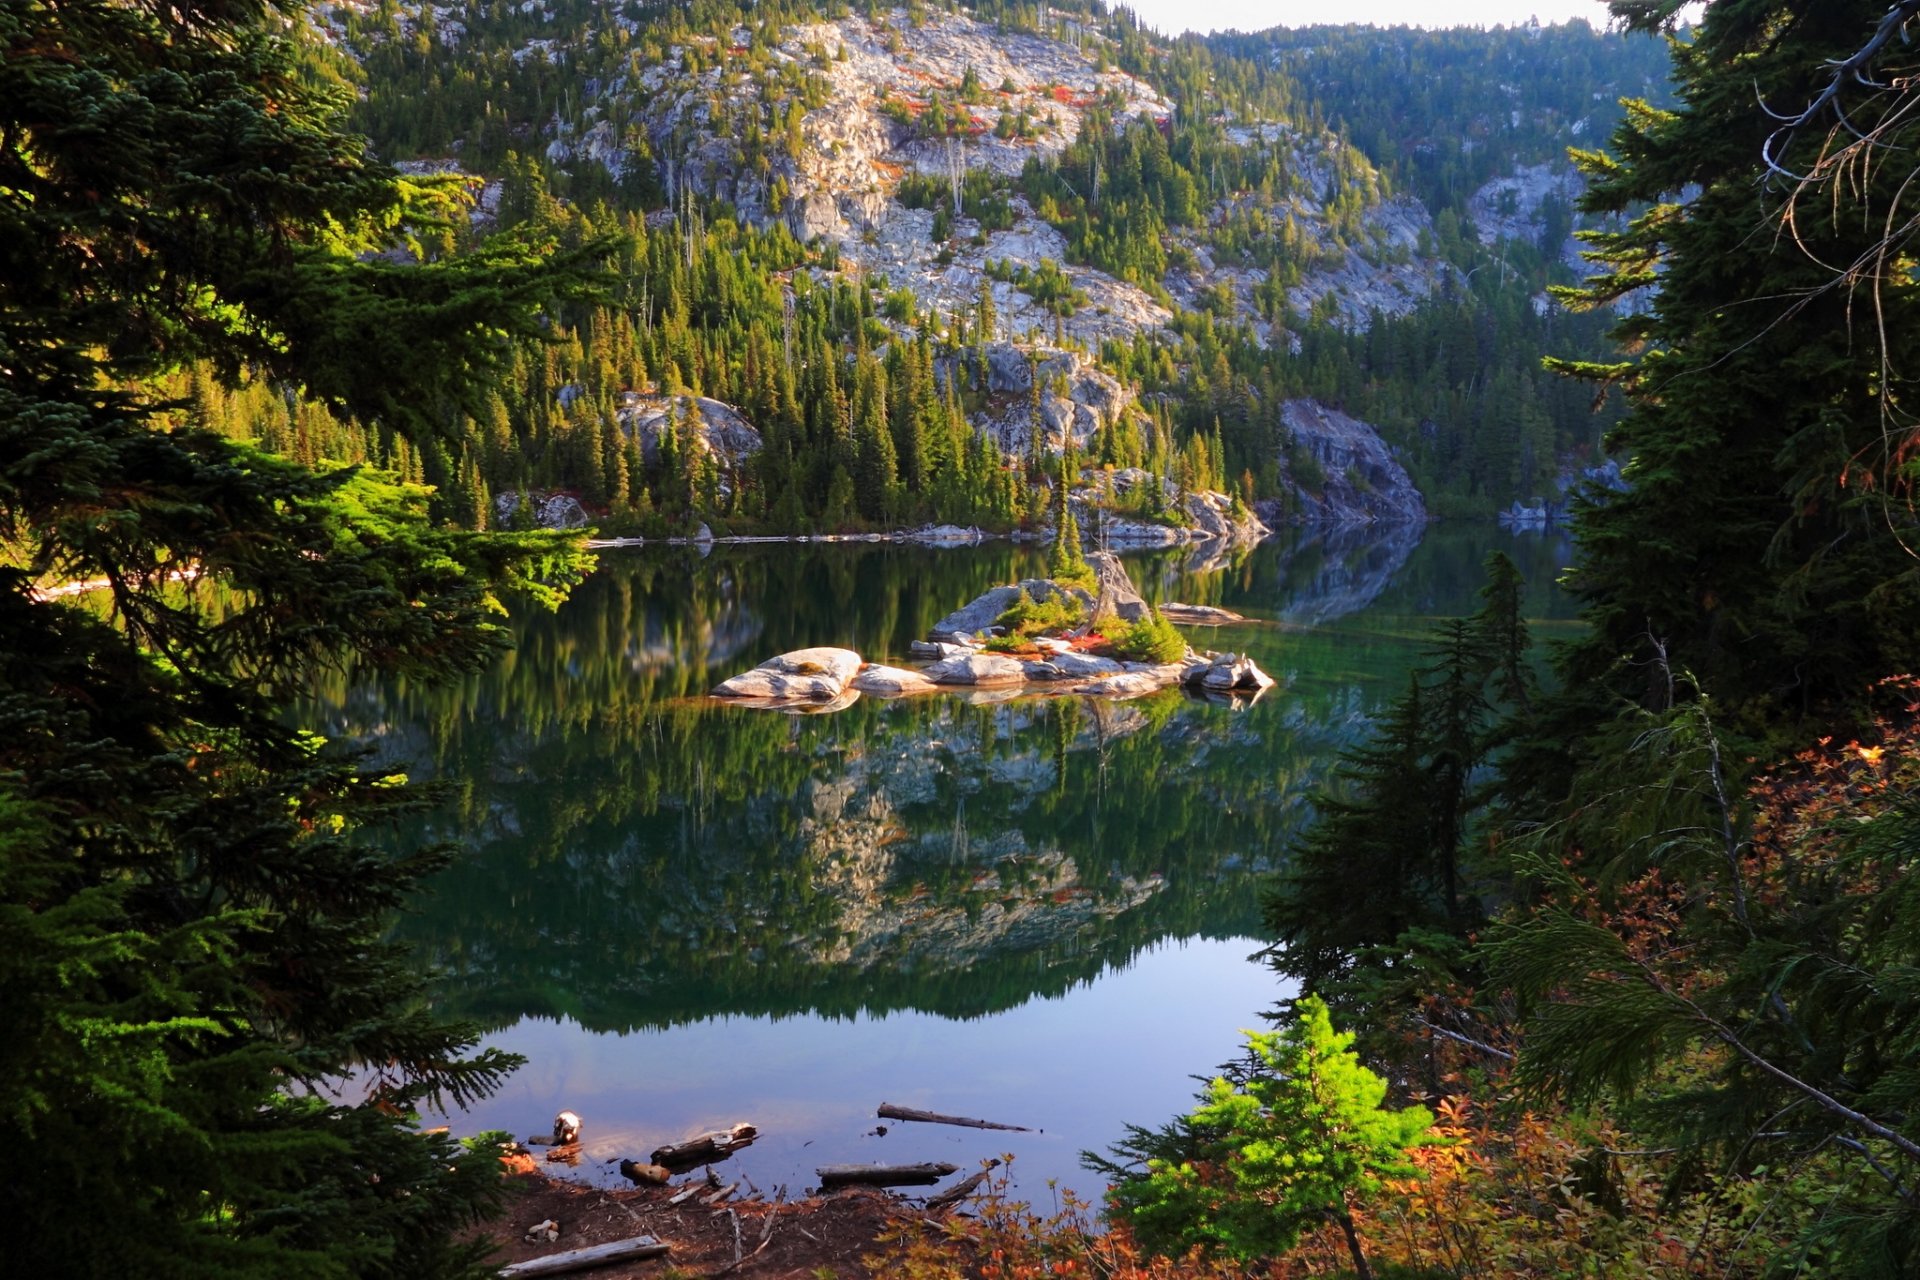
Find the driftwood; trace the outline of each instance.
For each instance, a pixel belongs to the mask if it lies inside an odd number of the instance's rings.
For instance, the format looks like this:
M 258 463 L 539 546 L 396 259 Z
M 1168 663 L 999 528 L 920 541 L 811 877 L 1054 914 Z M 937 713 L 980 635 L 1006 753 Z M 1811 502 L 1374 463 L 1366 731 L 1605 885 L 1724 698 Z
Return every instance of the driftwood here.
M 939 1124 L 989 1130 L 1032 1132 L 1028 1127 L 957 1116 L 897 1106 L 890 1103 L 882 1103 L 876 1113 L 879 1118 L 895 1120 Z
M 669 1198 L 668 1202 L 669 1206 L 677 1206 L 699 1194 L 705 1189 L 704 1184 L 696 1183 L 686 1187 Z
M 865 1164 L 825 1166 L 815 1169 L 823 1188 L 852 1184 L 879 1186 L 914 1185 L 930 1185 L 958 1171 L 958 1166 L 943 1162 L 903 1165 L 883 1165 Z
M 1163 602 L 1158 606 L 1161 614 L 1168 620 L 1185 625 L 1214 626 L 1246 621 L 1244 616 L 1230 610 L 1210 606 L 1168 602 Z
M 736 1150 L 749 1145 L 757 1138 L 757 1130 L 752 1124 L 736 1124 L 729 1130 L 710 1131 L 678 1144 L 671 1144 L 655 1150 L 651 1157 L 652 1163 L 672 1169 L 684 1169 L 694 1165 L 724 1158 Z
M 521 1278 L 555 1275 L 626 1261 L 642 1260 L 662 1256 L 669 1252 L 669 1246 L 650 1236 L 641 1236 L 620 1241 L 553 1254 L 503 1267 L 498 1273 L 502 1280 L 517 1280 Z
M 925 1207 L 930 1212 L 939 1213 L 950 1209 L 974 1193 L 986 1179 L 991 1171 L 1002 1163 L 997 1159 L 991 1159 L 984 1168 L 946 1190 L 928 1199 Z
M 579 1143 L 550 1147 L 545 1159 L 550 1162 L 563 1162 L 576 1165 L 582 1157 L 582 1149 Z

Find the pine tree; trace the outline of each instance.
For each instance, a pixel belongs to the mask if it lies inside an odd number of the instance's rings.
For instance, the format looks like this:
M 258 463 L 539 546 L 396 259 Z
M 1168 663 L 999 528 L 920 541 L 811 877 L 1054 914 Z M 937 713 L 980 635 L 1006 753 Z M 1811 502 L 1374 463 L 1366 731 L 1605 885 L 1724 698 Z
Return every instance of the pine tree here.
M 1056 581 L 1077 582 L 1091 577 L 1070 499 L 1072 480 L 1077 477 L 1078 467 L 1070 444 L 1067 451 L 1062 455 L 1054 489 L 1053 510 L 1054 537 L 1048 563 L 1048 577 Z
M 1422 1108 L 1386 1109 L 1387 1082 L 1362 1065 L 1351 1049 L 1354 1036 L 1334 1031 L 1326 1004 L 1311 995 L 1297 1002 L 1294 1021 L 1282 1032 L 1246 1034 L 1255 1069 L 1240 1083 L 1216 1077 L 1182 1128 L 1200 1139 L 1189 1159 L 1150 1159 L 1146 1173 L 1121 1180 L 1109 1203 L 1148 1248 L 1177 1257 L 1196 1247 L 1249 1261 L 1276 1258 L 1294 1245 L 1301 1234 L 1329 1219 L 1342 1227 L 1358 1277 L 1371 1280 L 1372 1272 L 1352 1219 L 1355 1203 L 1382 1190 L 1387 1182 L 1417 1174 L 1408 1152 L 1425 1142 L 1434 1117 Z
M 307 437 L 349 416 L 425 446 L 444 425 L 485 413 L 488 377 L 581 287 L 597 245 L 568 255 L 528 233 L 460 258 L 405 265 L 373 256 L 400 236 L 465 218 L 455 185 L 396 178 L 336 128 L 335 101 L 305 86 L 275 9 L 191 0 L 163 7 L 79 0 L 6 10 L 0 75 L 0 514 L 12 553 L 0 573 L 0 940 L 0 1136 L 34 1165 L 0 1192 L 12 1228 L 11 1266 L 36 1274 L 406 1276 L 459 1274 L 475 1260 L 451 1235 L 496 1193 L 495 1162 L 406 1123 L 417 1106 L 465 1103 L 492 1090 L 512 1062 L 426 1010 L 412 959 L 382 942 L 388 919 L 446 851 L 380 852 L 366 833 L 419 807 L 404 781 L 298 731 L 283 710 L 319 667 L 356 666 L 423 677 L 475 670 L 504 646 L 495 595 L 509 584 L 549 602 L 583 567 L 575 539 L 483 539 L 429 527 L 426 491 L 371 468 L 318 472 L 196 428 L 165 429 L 163 379 L 200 360 L 234 388 L 243 369 L 271 387 L 301 387 L 340 414 L 296 416 Z M 77 608 L 38 593 L 36 585 L 104 578 L 109 609 Z M 303 1086 L 355 1072 L 363 1083 L 346 1102 Z M 186 568 L 210 589 L 183 595 L 170 584 Z M 76 1204 L 111 1208 L 74 1231 Z
M 1316 821 L 1291 851 L 1286 866 L 1262 902 L 1266 924 L 1283 946 L 1276 965 L 1310 993 L 1329 994 L 1369 949 L 1392 946 L 1409 930 L 1441 922 L 1433 855 L 1433 781 L 1427 755 L 1429 712 L 1418 676 L 1410 676 L 1407 691 L 1390 705 L 1369 741 L 1343 752 L 1331 783 L 1315 795 Z
M 1822 99 L 1842 62 L 1864 49 L 1889 7 L 1881 0 L 1842 0 L 1816 6 L 1764 0 L 1709 5 L 1692 38 L 1673 46 L 1678 110 L 1631 102 L 1608 155 L 1581 156 L 1591 183 L 1584 210 L 1634 216 L 1624 229 L 1589 236 L 1605 273 L 1597 286 L 1570 296 L 1588 306 L 1654 285 L 1647 307 L 1621 322 L 1615 335 L 1635 357 L 1612 366 L 1563 362 L 1560 368 L 1623 386 L 1632 408 L 1607 443 L 1626 458 L 1630 490 L 1581 509 L 1576 528 L 1581 553 L 1570 582 L 1586 601 L 1587 632 L 1568 650 L 1563 683 L 1589 722 L 1605 717 L 1597 700 L 1621 694 L 1654 706 L 1665 693 L 1655 648 L 1734 705 L 1806 708 L 1857 697 L 1870 679 L 1920 663 L 1920 572 L 1912 557 L 1910 385 L 1920 354 L 1920 302 L 1905 266 L 1876 255 L 1888 226 L 1900 224 L 1911 164 L 1891 161 L 1914 136 L 1904 97 L 1877 87 L 1903 75 L 1899 40 L 1849 71 L 1829 111 L 1800 129 L 1781 120 Z M 1884 153 L 1855 151 L 1858 166 L 1840 171 L 1831 148 L 1886 121 L 1896 131 Z M 1630 0 L 1614 7 L 1633 29 L 1651 30 L 1675 20 L 1676 4 Z M 1808 189 L 1789 175 L 1827 175 Z

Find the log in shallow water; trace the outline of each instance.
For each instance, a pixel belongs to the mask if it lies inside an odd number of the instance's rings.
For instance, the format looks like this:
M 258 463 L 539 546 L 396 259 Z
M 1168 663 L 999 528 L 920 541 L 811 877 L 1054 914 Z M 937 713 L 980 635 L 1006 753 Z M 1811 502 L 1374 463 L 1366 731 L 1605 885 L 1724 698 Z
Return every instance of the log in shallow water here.
M 940 1124 L 981 1129 L 1026 1132 L 1032 1132 L 1028 1127 L 971 1118 L 962 1117 L 898 1106 L 890 1103 L 881 1103 L 876 1115 L 884 1119 Z
M 825 1166 L 815 1169 L 823 1188 L 854 1184 L 876 1186 L 929 1185 L 957 1171 L 958 1166 L 947 1162 L 900 1165 L 839 1165 Z

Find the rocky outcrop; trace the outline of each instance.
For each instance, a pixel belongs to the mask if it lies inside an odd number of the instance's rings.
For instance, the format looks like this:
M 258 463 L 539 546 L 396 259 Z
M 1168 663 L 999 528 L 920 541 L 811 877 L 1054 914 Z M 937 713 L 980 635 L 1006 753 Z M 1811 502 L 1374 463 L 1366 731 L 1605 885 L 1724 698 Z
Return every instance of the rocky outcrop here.
M 993 588 L 943 618 L 932 627 L 931 636 L 936 641 L 976 636 L 995 626 L 999 617 L 1015 604 L 1025 594 L 1040 604 L 1059 597 L 1070 598 L 1084 610 L 1091 607 L 1094 598 L 1081 588 L 1063 586 L 1047 579 L 1027 579 L 1015 584 Z
M 733 467 L 761 448 L 762 436 L 735 408 L 710 398 L 690 395 L 665 396 L 627 392 L 622 395 L 616 414 L 622 429 L 639 441 L 649 464 L 658 459 L 660 437 L 671 419 L 677 437 L 684 443 L 690 439 L 695 448 Z
M 1110 552 L 1098 551 L 1087 555 L 1088 564 L 1095 576 L 1096 590 L 1091 615 L 1094 619 L 1116 618 L 1123 622 L 1139 622 L 1152 617 L 1152 609 L 1138 592 L 1118 557 Z
M 942 546 L 975 545 L 985 540 L 986 535 L 976 526 L 963 527 L 949 524 L 935 526 L 931 525 L 912 530 L 905 531 L 900 535 L 902 540 L 925 545 Z
M 523 496 L 531 509 L 531 526 L 542 529 L 579 529 L 588 527 L 593 519 L 575 496 L 563 493 L 545 494 L 524 494 L 509 490 L 494 495 L 494 519 L 496 528 L 512 528 L 521 518 L 521 505 Z
M 1341 246 L 1328 264 L 1309 271 L 1288 295 L 1295 306 L 1306 312 L 1317 306 L 1330 310 L 1334 324 L 1351 331 L 1365 331 L 1373 315 L 1405 316 L 1451 280 L 1459 280 L 1458 270 L 1445 263 L 1422 256 L 1418 250 L 1423 236 L 1431 233 L 1432 223 L 1424 206 L 1412 197 L 1388 198 L 1363 215 L 1368 239 L 1360 245 Z
M 1239 505 L 1228 495 L 1212 490 L 1184 492 L 1170 480 L 1162 480 L 1141 467 L 1083 472 L 1083 484 L 1071 494 L 1076 519 L 1085 537 L 1128 548 L 1161 547 L 1217 541 L 1232 543 L 1253 542 L 1273 532 L 1258 514 Z M 1163 519 L 1142 519 L 1114 511 L 1116 503 L 1125 510 L 1142 485 L 1161 484 L 1160 506 L 1168 515 Z
M 1424 501 L 1407 472 L 1373 426 L 1312 399 L 1302 398 L 1283 402 L 1280 416 L 1290 444 L 1283 458 L 1291 501 L 1262 504 L 1262 514 L 1267 520 L 1313 525 L 1335 525 L 1361 523 L 1418 524 L 1427 519 Z
M 1227 653 L 1187 666 L 1182 675 L 1182 683 L 1210 690 L 1264 691 L 1276 683 L 1246 655 Z
M 863 665 L 860 655 L 849 650 L 829 647 L 815 647 L 780 655 L 723 682 L 712 691 L 719 697 L 785 700 L 831 700 L 841 697 Z
M 849 687 L 864 693 L 881 697 L 901 697 L 936 691 L 936 685 L 921 672 L 878 664 L 868 664 L 851 681 Z
M 1563 234 L 1559 243 L 1549 248 L 1571 266 L 1580 269 L 1587 265 L 1580 256 L 1582 245 L 1568 234 L 1578 223 L 1573 210 L 1586 188 L 1585 179 L 1565 160 L 1519 167 L 1509 174 L 1492 179 L 1470 196 L 1467 209 L 1482 244 L 1491 245 L 1505 239 L 1523 240 L 1537 246 L 1549 231 L 1548 202 L 1556 203 L 1568 219 L 1558 230 Z
M 1156 693 L 1167 687 L 1171 682 L 1147 671 L 1123 672 L 1074 687 L 1075 693 L 1122 700 Z
M 1154 664 L 1125 661 L 1079 650 L 1085 636 L 1037 636 L 1023 644 L 1027 659 L 946 640 L 913 643 L 914 654 L 937 659 L 920 671 L 864 663 L 858 654 L 846 649 L 814 648 L 781 655 L 719 685 L 713 694 L 779 710 L 808 711 L 843 705 L 864 694 L 891 698 L 944 690 L 978 702 L 1020 697 L 1024 691 L 1069 692 L 1107 698 L 1132 698 L 1181 684 L 1211 693 L 1259 694 L 1274 683 L 1244 655 L 1187 652 L 1180 661 Z M 1040 578 L 991 589 L 943 620 L 936 634 L 976 635 L 1023 595 L 1037 600 L 1074 599 L 1085 616 L 1136 621 L 1154 616 L 1115 555 L 1100 551 L 1088 556 L 1099 595 Z
M 1630 487 L 1617 460 L 1609 458 L 1598 465 L 1584 468 L 1573 466 L 1563 467 L 1555 480 L 1555 497 L 1535 496 L 1525 502 L 1517 498 L 1496 516 L 1501 527 L 1517 530 L 1532 530 L 1565 525 L 1572 511 L 1574 497 L 1580 494 L 1599 501 L 1609 494 L 1623 492 Z
M 1039 682 L 1092 679 L 1121 673 L 1124 669 L 1121 663 L 1113 659 L 1068 649 L 1054 654 L 1043 660 L 1023 663 L 1027 680 Z
M 936 363 L 936 377 L 943 388 L 954 377 L 986 393 L 988 406 L 972 415 L 973 425 L 989 433 L 1005 455 L 1023 457 L 1030 453 L 1037 433 L 1043 451 L 1059 454 L 1070 440 L 1077 448 L 1089 448 L 1102 425 L 1122 421 L 1135 414 L 1134 390 L 1101 368 L 1086 353 L 1041 346 L 1026 349 L 1007 342 L 996 342 L 964 357 L 946 357 Z M 1032 392 L 1037 378 L 1040 390 L 1037 402 Z

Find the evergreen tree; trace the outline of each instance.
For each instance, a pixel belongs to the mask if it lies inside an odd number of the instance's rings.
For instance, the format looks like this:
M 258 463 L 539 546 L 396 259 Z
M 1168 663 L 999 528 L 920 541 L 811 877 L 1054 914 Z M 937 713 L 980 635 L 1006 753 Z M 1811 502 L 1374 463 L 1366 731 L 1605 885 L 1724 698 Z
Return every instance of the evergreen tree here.
M 528 233 L 462 258 L 404 265 L 370 255 L 465 213 L 453 185 L 397 179 L 337 129 L 337 101 L 304 85 L 275 9 L 198 0 L 160 7 L 80 0 L 5 10 L 0 65 L 0 523 L 11 550 L 0 580 L 0 1010 L 0 1136 L 32 1166 L 0 1191 L 13 1230 L 12 1265 L 34 1274 L 419 1276 L 461 1273 L 475 1260 L 451 1235 L 497 1192 L 495 1161 L 408 1127 L 414 1108 L 484 1096 L 512 1063 L 426 1011 L 411 960 L 381 941 L 389 916 L 446 851 L 378 852 L 364 832 L 419 805 L 404 783 L 292 727 L 282 709 L 319 667 L 356 665 L 425 677 L 475 669 L 503 647 L 495 592 L 512 583 L 549 600 L 582 568 L 577 542 L 551 535 L 493 541 L 429 528 L 425 490 L 364 467 L 319 472 L 173 421 L 159 381 L 200 360 L 233 387 L 242 368 L 425 445 L 440 426 L 485 412 L 487 379 L 579 286 L 591 249 L 564 256 Z M 110 608 L 82 609 L 39 588 L 100 579 Z M 360 1096 L 339 1102 L 308 1086 L 352 1074 Z M 106 1207 L 83 1231 L 73 1229 L 76 1204 Z M 394 458 L 413 470 L 423 451 L 395 446 Z
M 1606 718 L 1598 699 L 1622 694 L 1656 707 L 1666 692 L 1657 648 L 1735 708 L 1808 707 L 1858 697 L 1868 680 L 1920 662 L 1920 573 L 1910 552 L 1915 530 L 1910 507 L 1912 425 L 1904 415 L 1920 345 L 1920 303 L 1905 267 L 1880 252 L 1887 227 L 1900 223 L 1911 164 L 1883 162 L 1915 137 L 1903 96 L 1877 87 L 1903 74 L 1899 40 L 1858 61 L 1889 9 L 1883 0 L 1846 0 L 1814 6 L 1766 0 L 1710 4 L 1692 39 L 1673 45 L 1677 110 L 1632 103 L 1607 155 L 1585 154 L 1589 212 L 1633 216 L 1624 229 L 1589 236 L 1605 273 L 1596 286 L 1572 296 L 1586 306 L 1659 285 L 1615 333 L 1634 358 L 1611 366 L 1565 362 L 1562 368 L 1623 386 L 1632 409 L 1608 443 L 1627 458 L 1630 490 L 1584 506 L 1576 529 L 1581 553 L 1571 583 L 1586 601 L 1587 633 L 1568 650 L 1563 682 L 1589 724 Z M 1677 4 L 1631 0 L 1613 6 L 1633 29 L 1656 29 L 1676 20 Z M 1838 170 L 1834 148 L 1886 123 L 1885 151 L 1852 150 L 1857 167 Z M 1798 128 L 1782 120 L 1823 101 L 1831 108 Z
M 1078 470 L 1070 443 L 1066 452 L 1062 455 L 1054 489 L 1054 537 L 1048 563 L 1048 576 L 1057 581 L 1077 581 L 1091 576 L 1070 501 L 1071 486 Z
M 1120 1180 L 1109 1203 L 1148 1247 L 1177 1257 L 1198 1246 L 1245 1260 L 1274 1259 L 1293 1246 L 1302 1233 L 1330 1219 L 1342 1228 L 1358 1277 L 1371 1280 L 1372 1271 L 1354 1226 L 1355 1203 L 1382 1190 L 1387 1181 L 1417 1174 L 1407 1152 L 1422 1143 L 1434 1117 L 1422 1108 L 1385 1109 L 1386 1084 L 1352 1053 L 1353 1034 L 1334 1031 L 1326 1004 L 1311 995 L 1299 1001 L 1291 1025 L 1281 1032 L 1246 1034 L 1254 1068 L 1242 1082 L 1215 1079 L 1183 1127 L 1198 1140 L 1188 1159 L 1151 1159 L 1144 1174 Z
M 1294 849 L 1263 904 L 1266 923 L 1283 948 L 1275 963 L 1310 993 L 1328 994 L 1368 950 L 1393 945 L 1410 929 L 1440 922 L 1432 855 L 1433 783 L 1427 760 L 1428 710 L 1418 676 L 1410 676 L 1407 691 L 1390 705 L 1370 741 L 1342 753 L 1331 784 L 1315 796 L 1316 820 Z

